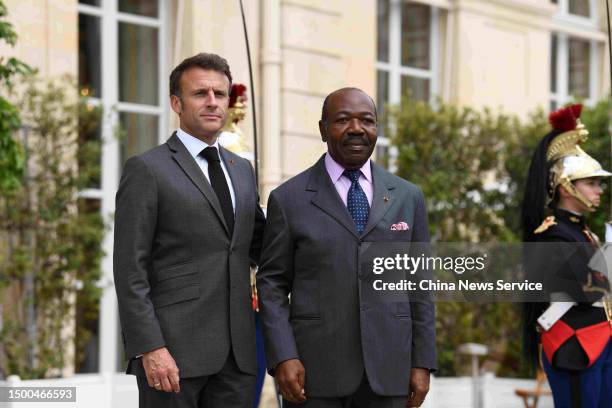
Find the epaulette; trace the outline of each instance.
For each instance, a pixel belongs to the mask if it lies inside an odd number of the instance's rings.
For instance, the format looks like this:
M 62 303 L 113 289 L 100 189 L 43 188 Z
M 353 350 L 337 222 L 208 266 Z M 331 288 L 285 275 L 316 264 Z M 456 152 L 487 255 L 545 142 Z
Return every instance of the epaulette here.
M 557 223 L 554 216 L 549 216 L 544 219 L 544 220 L 540 226 L 534 230 L 534 234 L 539 234 L 544 232 L 554 225 L 557 225 Z

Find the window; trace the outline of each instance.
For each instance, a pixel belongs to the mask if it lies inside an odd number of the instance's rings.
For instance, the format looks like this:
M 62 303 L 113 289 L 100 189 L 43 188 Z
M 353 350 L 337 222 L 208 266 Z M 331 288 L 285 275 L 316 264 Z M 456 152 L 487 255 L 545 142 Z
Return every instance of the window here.
M 79 54 L 78 61 L 78 83 L 83 94 L 100 99 L 102 89 L 100 64 L 101 58 L 101 18 L 95 15 L 79 14 L 78 23 Z
M 594 104 L 599 97 L 600 80 L 598 66 L 601 62 L 600 58 L 603 42 L 593 39 L 593 33 L 597 34 L 601 31 L 598 26 L 594 1 L 584 0 L 558 0 L 559 9 L 554 19 L 560 23 L 559 26 L 568 27 L 572 32 L 554 32 L 551 37 L 550 56 L 550 90 L 551 94 L 550 109 L 554 110 L 576 99 L 582 100 L 587 104 Z M 580 36 L 581 31 L 585 36 Z
M 114 210 L 114 197 L 123 163 L 129 157 L 154 147 L 167 138 L 167 88 L 162 85 L 168 81 L 164 70 L 165 52 L 166 21 L 168 2 L 161 0 L 78 0 L 78 39 L 78 82 L 81 95 L 90 97 L 90 103 L 104 106 L 104 117 L 101 129 L 86 135 L 79 135 L 81 141 L 95 136 L 104 140 L 100 159 L 102 172 L 100 179 L 91 179 L 90 188 L 80 193 L 81 210 L 87 212 L 101 212 L 107 218 Z M 120 354 L 117 328 L 116 301 L 112 290 L 105 290 L 100 306 L 102 314 L 95 317 L 78 315 L 78 324 L 90 328 L 92 335 L 90 340 L 81 351 L 85 356 L 76 367 L 78 372 L 92 372 L 114 370 L 119 368 L 115 363 Z M 104 279 L 112 279 L 112 233 L 107 232 L 103 248 L 108 255 L 102 264 Z M 116 138 L 118 125 L 122 131 L 120 140 Z M 106 332 L 100 335 L 98 327 L 103 327 Z M 99 367 L 107 363 L 109 367 Z
M 569 14 L 585 17 L 590 17 L 590 0 L 569 0 Z
M 403 96 L 408 95 L 413 99 L 431 102 L 434 95 L 438 93 L 438 84 L 437 71 L 438 57 L 439 9 L 430 6 L 405 0 L 377 0 L 377 103 L 379 117 L 384 118 L 379 124 L 379 135 L 376 154 L 377 162 L 394 171 L 394 158 L 396 154 L 384 132 L 385 104 L 398 104 Z
M 595 20 L 596 14 L 596 4 L 597 0 L 555 0 L 551 2 L 558 5 L 559 11 L 559 15 L 565 15 L 566 17 L 584 19 Z
M 591 58 L 590 57 L 591 45 L 589 41 L 573 38 L 568 38 L 568 76 L 568 90 L 569 94 L 581 98 L 590 98 L 589 75 Z

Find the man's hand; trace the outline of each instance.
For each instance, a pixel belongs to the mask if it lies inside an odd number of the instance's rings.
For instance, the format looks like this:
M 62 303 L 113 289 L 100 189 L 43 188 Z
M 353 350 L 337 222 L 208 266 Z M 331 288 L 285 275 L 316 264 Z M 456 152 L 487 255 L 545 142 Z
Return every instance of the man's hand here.
M 430 377 L 430 373 L 428 369 L 422 368 L 412 368 L 410 378 L 410 388 L 411 394 L 406 407 L 420 407 L 424 400 L 429 390 Z
M 305 378 L 305 370 L 300 360 L 296 359 L 292 359 L 281 362 L 276 368 L 275 373 L 275 378 L 279 386 L 281 392 L 284 399 L 292 403 L 297 404 L 303 403 L 306 399 L 304 390 Z
M 179 377 L 179 370 L 174 359 L 169 352 L 166 347 L 163 347 L 143 354 L 142 360 L 149 386 L 159 391 L 171 392 L 173 391 L 176 393 L 180 392 Z

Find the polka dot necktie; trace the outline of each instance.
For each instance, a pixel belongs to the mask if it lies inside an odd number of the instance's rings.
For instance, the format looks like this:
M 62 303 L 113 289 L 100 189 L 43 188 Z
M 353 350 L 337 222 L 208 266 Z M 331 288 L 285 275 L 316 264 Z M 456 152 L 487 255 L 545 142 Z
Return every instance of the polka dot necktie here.
M 368 220 L 369 212 L 369 203 L 366 195 L 358 181 L 361 174 L 361 170 L 345 170 L 342 174 L 352 182 L 348 192 L 347 199 L 347 207 L 356 227 L 357 233 L 361 235 L 365 228 Z

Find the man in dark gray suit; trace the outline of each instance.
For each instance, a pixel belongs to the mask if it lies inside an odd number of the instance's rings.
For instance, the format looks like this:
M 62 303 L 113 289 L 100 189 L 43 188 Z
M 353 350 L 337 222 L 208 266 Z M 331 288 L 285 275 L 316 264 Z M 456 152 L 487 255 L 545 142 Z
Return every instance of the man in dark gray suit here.
M 262 257 L 257 282 L 268 363 L 280 387 L 286 406 L 329 407 L 393 407 L 420 406 L 428 392 L 430 371 L 436 368 L 434 306 L 428 299 L 402 302 L 369 302 L 361 295 L 364 283 L 359 280 L 358 256 L 363 242 L 429 242 L 426 208 L 422 192 L 418 187 L 389 173 L 369 160 L 377 139 L 377 118 L 375 105 L 371 98 L 358 88 L 344 88 L 329 94 L 324 103 L 318 129 L 329 150 L 314 166 L 284 183 L 270 194 Z
M 172 71 L 170 78 L 171 107 L 179 117 L 179 128 L 165 144 L 129 159 L 125 165 L 116 200 L 114 255 L 114 274 L 126 356 L 130 359 L 127 372 L 137 376 L 141 407 L 233 407 L 250 408 L 254 397 L 256 366 L 255 327 L 250 295 L 250 262 L 258 260 L 265 217 L 259 205 L 254 173 L 249 162 L 219 146 L 217 138 L 227 117 L 232 77 L 227 62 L 217 55 L 202 53 L 185 60 Z

